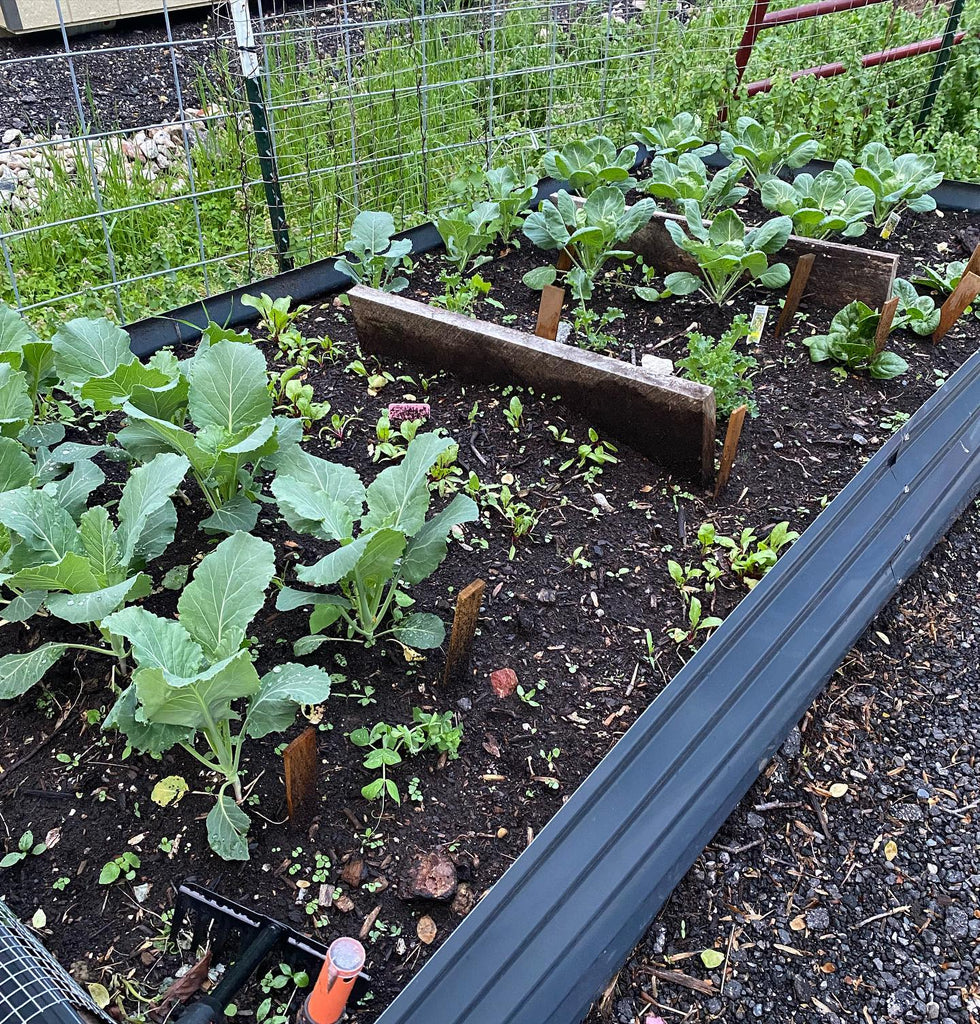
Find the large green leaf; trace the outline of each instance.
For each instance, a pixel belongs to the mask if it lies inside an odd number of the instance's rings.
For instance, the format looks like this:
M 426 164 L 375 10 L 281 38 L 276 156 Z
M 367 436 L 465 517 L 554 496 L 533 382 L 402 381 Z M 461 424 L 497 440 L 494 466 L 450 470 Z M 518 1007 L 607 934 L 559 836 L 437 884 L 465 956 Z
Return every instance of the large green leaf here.
M 246 837 L 250 822 L 246 813 L 237 805 L 233 799 L 222 792 L 206 819 L 208 838 L 212 849 L 225 860 L 236 861 L 249 860 L 248 845 Z
M 156 455 L 162 452 L 174 452 L 187 457 L 196 473 L 205 479 L 209 476 L 214 465 L 215 455 L 201 449 L 197 444 L 194 435 L 189 431 L 168 421 L 156 418 L 138 409 L 132 402 L 126 402 L 122 409 L 129 418 L 127 426 L 117 434 L 117 440 L 134 459 L 140 462 L 148 462 Z
M 401 564 L 401 577 L 406 583 L 415 584 L 427 578 L 439 565 L 446 556 L 448 534 L 454 526 L 479 519 L 479 510 L 475 502 L 468 496 L 457 494 L 446 508 L 426 522 L 410 541 Z
M 250 702 L 245 728 L 248 735 L 254 738 L 262 738 L 270 733 L 283 731 L 291 725 L 295 718 L 298 704 L 320 704 L 330 697 L 331 677 L 321 668 L 294 663 L 285 663 L 274 668 L 262 678 L 260 688 Z
M 4 302 L 0 301 L 0 351 L 7 352 L 21 352 L 25 343 L 37 340 L 37 336 L 18 312 Z
M 86 557 L 73 551 L 68 551 L 59 561 L 22 568 L 6 581 L 8 585 L 26 591 L 40 590 L 51 591 L 66 591 L 70 594 L 92 592 L 100 589 L 101 585 Z
M 43 677 L 46 672 L 67 651 L 67 645 L 58 643 L 45 643 L 30 652 L 6 655 L 0 659 L 0 699 L 11 699 L 22 695 Z
M 189 393 L 188 405 L 191 419 L 198 428 L 213 425 L 234 434 L 247 427 L 254 426 L 272 414 L 272 399 L 268 386 L 266 361 L 260 350 L 255 347 L 226 341 L 222 341 L 198 353 L 188 369 Z
M 163 372 L 145 366 L 136 359 L 132 362 L 120 364 L 110 373 L 104 376 L 90 378 L 82 386 L 80 392 L 82 399 L 91 401 L 95 409 L 102 412 L 115 410 L 126 400 L 130 399 L 135 388 L 140 385 L 144 390 L 171 386 L 171 379 Z
M 236 718 L 230 704 L 233 700 L 250 696 L 259 689 L 259 679 L 248 651 L 242 650 L 230 658 L 218 662 L 191 678 L 183 678 L 172 675 L 157 667 L 141 668 L 133 675 L 133 684 L 142 709 L 141 714 L 147 722 L 181 726 L 195 729 L 210 728 L 216 722 Z
M 20 488 L 6 492 L 0 492 L 0 523 L 19 538 L 16 553 L 10 553 L 14 566 L 19 567 L 40 562 L 58 562 L 69 552 L 81 550 L 81 543 L 74 520 L 58 503 L 52 495 L 29 488 Z
M 271 488 L 286 522 L 295 531 L 313 536 L 326 541 L 341 541 L 351 539 L 354 520 L 351 510 L 347 505 L 321 490 L 311 490 L 309 484 L 280 474 L 274 480 Z
M 368 511 L 361 524 L 363 530 L 368 530 L 383 526 L 389 526 L 411 536 L 422 526 L 430 501 L 427 479 L 428 471 L 442 453 L 452 446 L 454 442 L 433 432 L 418 435 L 411 441 L 401 462 L 381 472 L 367 490 Z
M 184 589 L 178 602 L 178 612 L 182 623 L 191 635 L 200 642 L 207 654 L 214 659 L 228 657 L 241 646 L 247 627 L 264 602 L 266 590 L 275 572 L 274 550 L 271 544 L 249 534 L 237 532 L 223 541 L 201 561 L 190 584 Z
M 12 438 L 0 437 L 0 492 L 7 491 L 26 486 L 30 483 L 34 475 L 34 464 L 19 442 Z
M 111 615 L 102 622 L 102 627 L 111 633 L 125 638 L 130 644 L 136 661 L 141 668 L 159 668 L 176 677 L 194 678 L 204 664 L 204 651 L 177 620 L 162 618 L 141 607 L 129 607 Z
M 185 727 L 144 722 L 140 718 L 135 686 L 130 685 L 118 699 L 103 721 L 103 730 L 116 728 L 126 736 L 129 743 L 138 751 L 159 755 L 168 750 L 176 744 L 192 742 L 194 737 L 194 730 Z
M 102 470 L 92 462 L 85 460 L 80 460 L 73 465 L 72 470 L 62 479 L 45 484 L 43 490 L 52 495 L 72 519 L 77 519 L 87 505 L 90 495 L 105 482 L 105 476 Z
M 397 530 L 383 528 L 369 534 L 367 543 L 361 556 L 354 567 L 354 574 L 358 592 L 370 594 L 393 577 L 395 563 L 401 556 L 406 546 L 406 536 Z
M 102 620 L 127 600 L 134 600 L 148 595 L 152 588 L 152 582 L 146 574 L 140 573 L 135 576 L 119 583 L 90 592 L 53 593 L 48 596 L 45 603 L 49 611 L 54 615 L 70 623 L 98 622 Z
M 144 563 L 159 557 L 173 539 L 176 517 L 170 499 L 183 480 L 190 467 L 190 462 L 185 456 L 169 453 L 161 453 L 144 465 L 135 468 L 124 486 L 118 507 L 118 539 L 122 564 L 127 566 L 136 558 Z M 171 512 L 160 516 L 161 511 L 167 509 Z
M 8 622 L 17 622 L 24 621 L 36 613 L 43 604 L 45 599 L 48 595 L 46 591 L 28 591 L 11 600 L 2 610 L 2 619 Z
M 371 534 L 364 533 L 350 543 L 331 552 L 312 565 L 297 567 L 297 577 L 300 581 L 323 587 L 331 586 L 352 572 L 366 547 Z
M 21 370 L 26 374 L 29 393 L 33 396 L 56 383 L 59 379 L 56 367 L 53 345 L 50 341 L 35 339 L 24 344 L 22 350 Z
M 307 486 L 309 490 L 320 490 L 348 506 L 354 518 L 360 518 L 366 495 L 365 489 L 353 467 L 327 461 L 314 456 L 299 447 L 291 447 L 275 455 L 271 462 L 277 470 L 277 475 L 297 481 Z
M 114 528 L 110 520 L 107 509 L 102 506 L 97 506 L 82 513 L 79 520 L 79 533 L 85 553 L 94 572 L 98 577 L 106 578 L 119 567 L 119 546 Z
M 249 532 L 254 529 L 258 516 L 259 506 L 243 494 L 239 494 L 226 502 L 210 515 L 201 521 L 200 526 L 205 532 L 233 534 L 237 532 Z
M 114 372 L 121 364 L 133 362 L 135 358 L 131 350 L 128 335 L 118 327 L 105 318 L 95 319 L 78 318 L 70 321 L 62 326 L 51 339 L 58 371 L 63 379 L 73 385 L 80 386 L 93 377 L 104 377 Z
M 429 613 L 413 613 L 398 623 L 393 630 L 395 637 L 403 644 L 409 647 L 420 650 L 429 650 L 440 646 L 445 638 L 445 627 L 442 621 L 436 615 Z
M 0 362 L 0 434 L 11 437 L 16 437 L 24 426 L 33 417 L 33 404 L 28 393 L 26 374 L 14 369 L 8 362 Z

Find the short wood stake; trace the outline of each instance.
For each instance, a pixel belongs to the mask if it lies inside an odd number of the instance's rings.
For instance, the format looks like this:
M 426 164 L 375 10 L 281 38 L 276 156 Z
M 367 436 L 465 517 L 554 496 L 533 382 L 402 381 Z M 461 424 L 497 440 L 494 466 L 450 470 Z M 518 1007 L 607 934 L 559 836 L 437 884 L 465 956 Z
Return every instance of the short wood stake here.
M 788 288 L 784 306 L 774 332 L 774 338 L 778 340 L 784 330 L 792 322 L 805 289 L 816 257 L 814 253 L 807 253 L 798 258 L 793 275 Z
M 899 301 L 898 296 L 894 296 L 886 302 L 882 308 L 878 325 L 876 330 L 875 339 L 874 356 L 879 355 L 884 349 L 890 333 Z
M 718 497 L 727 484 L 736 455 L 741 432 L 744 420 L 748 407 L 744 404 L 734 409 L 729 418 L 714 494 L 714 498 Z
M 290 823 L 293 827 L 304 827 L 315 814 L 317 802 L 317 754 L 316 729 L 310 727 L 288 745 L 283 754 L 287 810 Z
M 572 258 L 567 249 L 562 249 L 559 253 L 556 265 L 556 269 L 560 272 L 564 272 L 570 270 L 573 264 Z
M 944 303 L 940 312 L 940 323 L 932 337 L 933 342 L 937 343 L 946 334 L 963 312 L 980 293 L 980 274 L 965 271 L 957 287 Z
M 565 289 L 552 285 L 545 285 L 542 290 L 535 331 L 535 335 L 551 340 L 556 340 L 565 294 Z
M 466 668 L 469 662 L 471 649 L 485 588 L 485 580 L 477 579 L 461 590 L 457 597 L 443 679 L 444 685 L 456 679 Z
M 972 273 L 980 275 L 980 243 L 977 244 L 964 270 L 964 276 L 969 273 Z

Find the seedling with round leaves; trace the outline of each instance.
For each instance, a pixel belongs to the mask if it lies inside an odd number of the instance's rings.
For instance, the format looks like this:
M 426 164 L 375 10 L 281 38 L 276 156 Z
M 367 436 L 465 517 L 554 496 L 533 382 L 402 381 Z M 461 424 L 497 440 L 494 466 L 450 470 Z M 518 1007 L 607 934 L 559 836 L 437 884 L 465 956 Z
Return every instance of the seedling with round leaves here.
M 943 173 L 936 170 L 936 159 L 934 155 L 906 153 L 895 158 L 882 142 L 870 142 L 861 149 L 856 166 L 842 158 L 835 163 L 834 170 L 853 183 L 868 187 L 874 195 L 874 225 L 881 228 L 891 213 L 900 214 L 906 210 L 913 212 L 930 212 L 936 209 L 936 201 L 929 193 L 943 181 Z
M 791 233 L 792 223 L 787 215 L 774 218 L 749 230 L 734 210 L 724 210 L 709 224 L 705 223 L 697 203 L 689 200 L 684 204 L 685 224 L 671 220 L 666 222 L 667 230 L 678 247 L 692 256 L 698 264 L 700 276 L 686 272 L 674 272 L 665 278 L 666 288 L 674 295 L 687 295 L 699 290 L 719 306 L 752 285 L 758 284 L 771 289 L 786 286 L 791 276 L 788 267 L 782 263 L 769 264 L 769 257 L 783 248 Z
M 632 251 L 616 248 L 652 219 L 657 206 L 652 199 L 645 198 L 628 207 L 623 193 L 617 188 L 606 186 L 594 190 L 584 203 L 578 203 L 563 189 L 525 218 L 524 233 L 536 246 L 546 251 L 565 250 L 571 259 L 573 265 L 565 274 L 565 281 L 573 297 L 583 303 L 592 297 L 595 279 L 609 260 L 625 261 L 636 257 Z M 560 272 L 552 265 L 533 269 L 524 275 L 523 280 L 528 287 L 537 290 L 555 282 Z
M 219 856 L 229 860 L 248 860 L 248 816 L 242 809 L 241 758 L 246 739 L 258 739 L 290 727 L 300 705 L 323 703 L 330 695 L 331 677 L 321 669 L 296 663 L 279 664 L 260 678 L 246 644 L 246 630 L 263 604 L 275 570 L 273 545 L 244 532 L 235 532 L 204 557 L 178 599 L 176 619 L 160 617 L 141 607 L 128 607 L 106 618 L 103 627 L 129 641 L 136 666 L 130 684 L 107 715 L 103 728 L 120 730 L 135 749 L 158 755 L 177 745 L 221 779 L 215 804 L 207 818 L 208 841 Z M 197 750 L 199 739 L 203 739 L 208 752 Z M 238 702 L 246 702 L 244 712 L 234 709 Z
M 574 140 L 568 143 L 560 150 L 548 151 L 543 158 L 543 165 L 546 175 L 568 183 L 568 188 L 586 198 L 600 188 L 612 186 L 618 189 L 625 195 L 636 183 L 631 173 L 636 161 L 638 150 L 635 145 L 627 146 L 620 152 L 610 138 L 601 135 L 585 140 Z
M 716 151 L 718 147 L 714 144 L 706 144 L 701 134 L 703 121 L 699 115 L 686 112 L 682 112 L 672 117 L 662 116 L 633 134 L 633 138 L 658 157 L 670 161 L 679 162 L 681 157 L 686 156 L 697 158 L 699 162 Z
M 769 178 L 777 176 L 783 167 L 799 168 L 815 157 L 819 147 L 818 142 L 807 132 L 795 133 L 784 140 L 776 129 L 764 127 L 751 116 L 738 117 L 734 132 L 721 131 L 720 151 L 731 160 L 740 159 L 746 166 L 755 184 L 759 187 Z
M 881 313 L 856 299 L 834 315 L 828 333 L 804 339 L 813 362 L 833 361 L 842 364 L 852 371 L 867 371 L 871 377 L 878 379 L 890 379 L 900 375 L 908 369 L 908 363 L 895 353 L 887 350 L 876 352 L 876 336 Z
M 797 235 L 813 238 L 824 238 L 833 233 L 839 233 L 848 238 L 859 237 L 867 231 L 867 219 L 874 213 L 875 197 L 871 189 L 863 185 L 850 184 L 844 175 L 834 170 L 825 170 L 815 176 L 805 173 L 798 174 L 792 182 L 771 178 L 763 183 L 760 196 L 767 209 L 792 217 L 794 231 Z
M 892 329 L 907 329 L 920 336 L 932 335 L 940 323 L 941 311 L 931 296 L 922 296 L 918 294 L 913 284 L 905 279 L 897 278 L 893 285 L 893 292 L 900 299 L 893 322 Z
M 478 509 L 472 498 L 458 493 L 442 511 L 426 520 L 430 502 L 429 473 L 441 455 L 455 445 L 451 438 L 425 432 L 411 439 L 400 462 L 382 471 L 366 489 L 354 469 L 317 458 L 298 450 L 281 460 L 272 489 L 287 524 L 296 531 L 339 546 L 312 565 L 298 566 L 297 580 L 320 589 L 308 592 L 284 586 L 275 605 L 281 611 L 312 604 L 310 634 L 295 643 L 296 654 L 309 654 L 330 638 L 323 633 L 337 625 L 346 631 L 346 639 L 371 645 L 390 638 L 407 649 L 426 650 L 440 646 L 446 630 L 438 616 L 430 613 L 404 613 L 401 608 L 413 604 L 403 587 L 420 583 L 435 571 L 447 555 L 449 532 L 456 526 L 478 519 Z M 340 593 L 325 592 L 335 586 Z
M 401 272 L 408 267 L 412 243 L 406 239 L 394 239 L 395 224 L 390 212 L 361 211 L 352 223 L 349 236 L 344 243 L 347 254 L 336 260 L 336 269 L 356 283 L 392 293 L 400 292 L 408 286 L 408 280 Z

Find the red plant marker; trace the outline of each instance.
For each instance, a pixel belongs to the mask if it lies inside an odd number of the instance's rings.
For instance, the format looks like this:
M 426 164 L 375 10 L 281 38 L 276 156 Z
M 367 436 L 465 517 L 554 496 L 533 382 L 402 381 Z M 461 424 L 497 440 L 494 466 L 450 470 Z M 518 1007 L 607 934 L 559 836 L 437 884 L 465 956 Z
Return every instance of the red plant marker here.
M 430 403 L 390 403 L 388 407 L 388 415 L 390 423 L 397 424 L 405 421 L 418 420 L 429 420 L 431 413 Z
M 330 945 L 327 958 L 315 984 L 314 989 L 304 1004 L 305 1017 L 314 1024 L 336 1024 L 342 1017 L 353 985 L 365 962 L 366 955 L 362 944 L 354 938 L 343 937 L 337 939 Z

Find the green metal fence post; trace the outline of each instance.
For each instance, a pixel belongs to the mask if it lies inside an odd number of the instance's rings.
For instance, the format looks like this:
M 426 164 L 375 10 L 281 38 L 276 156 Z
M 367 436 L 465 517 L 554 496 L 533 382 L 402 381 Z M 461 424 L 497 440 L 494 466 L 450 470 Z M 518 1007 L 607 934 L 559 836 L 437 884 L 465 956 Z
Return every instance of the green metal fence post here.
M 261 70 L 248 9 L 248 0 L 231 0 L 231 9 L 248 103 L 253 124 L 253 128 L 279 270 L 284 271 L 292 269 L 294 264 L 290 251 L 289 229 L 279 181 L 273 136 L 262 86 Z
M 950 9 L 945 28 L 932 73 L 915 126 L 916 131 L 921 129 L 931 113 L 938 92 L 947 69 L 954 38 L 958 29 L 964 5 L 964 0 L 953 0 Z

